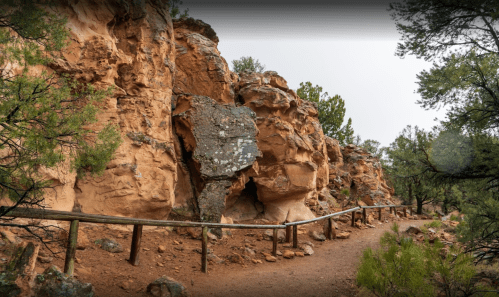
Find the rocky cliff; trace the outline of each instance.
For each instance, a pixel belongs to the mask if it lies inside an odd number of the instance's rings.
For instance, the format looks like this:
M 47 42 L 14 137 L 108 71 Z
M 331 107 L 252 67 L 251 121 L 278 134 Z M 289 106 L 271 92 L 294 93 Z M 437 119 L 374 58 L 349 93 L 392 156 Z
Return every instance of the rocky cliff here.
M 90 83 L 99 88 L 114 87 L 114 94 L 105 100 L 98 124 L 90 128 L 97 130 L 109 121 L 118 124 L 124 141 L 101 177 L 78 179 L 63 166 L 57 170 L 47 170 L 46 175 L 59 186 L 55 192 L 47 193 L 47 203 L 55 209 L 91 213 L 160 219 L 176 216 L 185 219 L 200 219 L 210 221 L 241 221 L 259 218 L 282 222 L 314 218 L 311 208 L 338 206 L 334 198 L 342 199 L 342 190 L 349 188 L 353 202 L 358 197 L 368 205 L 390 199 L 390 189 L 383 180 L 380 163 L 354 146 L 340 147 L 337 141 L 324 136 L 317 115 L 317 105 L 299 98 L 276 72 L 234 74 L 217 48 L 218 38 L 213 29 L 202 21 L 190 19 L 171 20 L 165 1 L 131 1 L 119 0 L 97 1 L 83 0 L 65 2 L 54 8 L 68 18 L 68 26 L 71 30 L 71 43 L 62 58 L 49 65 L 54 72 L 68 74 L 80 81 Z

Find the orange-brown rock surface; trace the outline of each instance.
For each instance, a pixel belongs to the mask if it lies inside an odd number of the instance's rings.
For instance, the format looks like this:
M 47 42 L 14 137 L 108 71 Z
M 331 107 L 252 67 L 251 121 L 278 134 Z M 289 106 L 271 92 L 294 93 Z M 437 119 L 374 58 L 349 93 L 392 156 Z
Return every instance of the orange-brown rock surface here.
M 394 204 L 391 200 L 391 195 L 393 195 L 393 188 L 389 187 L 383 177 L 383 171 L 379 160 L 363 149 L 351 144 L 341 148 L 337 140 L 326 137 L 326 141 L 329 159 L 329 173 L 331 194 L 338 200 L 342 201 L 343 205 L 354 204 L 359 200 L 366 204 L 371 206 L 376 204 Z
M 88 213 L 154 218 L 166 218 L 173 206 L 176 177 L 176 158 L 174 153 L 171 120 L 171 100 L 174 74 L 175 52 L 172 23 L 166 5 L 159 1 L 70 1 L 66 4 L 59 4 L 53 7 L 69 19 L 67 26 L 71 31 L 71 43 L 64 55 L 64 59 L 58 59 L 49 66 L 58 73 L 67 73 L 81 82 L 90 83 L 100 89 L 114 87 L 113 95 L 105 99 L 102 105 L 103 112 L 99 116 L 99 123 L 90 128 L 98 130 L 110 121 L 119 125 L 124 140 L 102 176 L 75 181 L 75 175 L 63 176 L 53 173 L 51 179 L 64 186 L 66 193 L 52 198 L 50 191 L 47 195 L 52 207 L 56 209 L 69 210 L 73 208 Z M 72 192 L 65 188 L 73 188 Z
M 174 93 L 179 95 L 185 93 L 207 96 L 220 103 L 230 104 L 234 104 L 234 85 L 233 81 L 236 77 L 230 70 L 225 60 L 220 54 L 217 48 L 218 42 L 218 38 L 211 26 L 199 20 L 195 20 L 191 18 L 183 18 L 174 20 L 175 37 L 176 57 L 175 69 L 176 69 Z
M 349 189 L 353 200 L 358 197 L 368 205 L 389 199 L 391 190 L 384 182 L 379 162 L 354 146 L 340 147 L 337 141 L 324 136 L 317 115 L 317 105 L 301 99 L 276 72 L 234 74 L 217 48 L 218 38 L 210 26 L 201 21 L 187 18 L 171 21 L 166 4 L 161 1 L 98 1 L 82 0 L 57 5 L 54 9 L 67 17 L 71 35 L 71 43 L 61 59 L 54 61 L 49 67 L 57 73 L 66 73 L 78 80 L 101 88 L 114 87 L 114 93 L 103 101 L 98 123 L 89 128 L 99 131 L 108 121 L 120 126 L 123 142 L 102 176 L 76 180 L 76 176 L 67 170 L 68 164 L 56 169 L 45 170 L 43 175 L 55 182 L 56 190 L 46 195 L 46 202 L 55 209 L 81 211 L 87 213 L 166 219 L 172 211 L 183 218 L 217 221 L 239 221 L 262 218 L 278 222 L 304 220 L 315 216 L 309 208 L 343 198 L 340 190 Z
M 328 183 L 328 174 L 327 153 L 322 130 L 317 117 L 317 108 L 313 103 L 300 99 L 287 85 L 286 81 L 275 72 L 268 72 L 261 74 L 245 72 L 241 74 L 237 92 L 240 103 L 251 108 L 257 114 L 256 123 L 260 132 L 258 136 L 258 146 L 264 156 L 258 160 L 259 166 L 259 174 L 253 179 L 257 189 L 258 200 L 264 204 L 266 218 L 277 221 L 296 221 L 310 218 L 314 215 L 304 204 L 310 200 L 317 200 L 318 194 Z

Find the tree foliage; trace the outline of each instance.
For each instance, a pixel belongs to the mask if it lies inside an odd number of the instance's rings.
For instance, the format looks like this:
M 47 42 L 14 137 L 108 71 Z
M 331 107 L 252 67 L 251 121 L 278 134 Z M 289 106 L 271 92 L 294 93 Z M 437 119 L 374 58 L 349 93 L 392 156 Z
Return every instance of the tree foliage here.
M 499 2 L 492 0 L 465 1 L 457 0 L 407 0 L 401 3 L 390 4 L 392 15 L 402 36 L 396 54 L 400 56 L 412 55 L 429 60 L 435 61 L 430 70 L 421 72 L 418 76 L 418 93 L 422 96 L 418 103 L 426 109 L 435 109 L 444 106 L 448 108 L 447 119 L 442 122 L 442 132 L 427 152 L 428 156 L 420 160 L 426 172 L 434 172 L 433 181 L 452 189 L 454 193 L 461 197 L 460 207 L 466 213 L 469 224 L 463 224 L 461 232 L 471 248 L 492 253 L 499 249 L 499 225 L 492 223 L 492 219 L 497 219 L 497 215 L 491 207 L 497 204 L 499 200 L 496 194 L 499 189 L 499 129 Z
M 0 7 L 0 85 L 0 200 L 9 199 L 11 207 L 24 206 L 32 207 L 39 206 L 43 199 L 44 190 L 52 183 L 43 179 L 39 172 L 42 167 L 50 168 L 58 165 L 69 157 L 73 169 L 82 177 L 87 171 L 97 174 L 103 171 L 106 165 L 121 142 L 120 134 L 115 126 L 107 125 L 99 133 L 85 129 L 86 125 L 96 122 L 99 101 L 110 94 L 110 90 L 97 90 L 90 85 L 80 84 L 68 77 L 62 77 L 39 70 L 40 66 L 47 65 L 66 45 L 68 33 L 65 27 L 66 20 L 39 8 L 34 1 L 24 0 L 5 3 Z M 6 215 L 7 209 L 0 216 Z
M 301 82 L 297 92 L 299 97 L 306 100 L 317 103 L 318 107 L 318 112 L 319 122 L 321 123 L 324 134 L 330 137 L 337 139 L 342 146 L 353 143 L 354 137 L 354 132 L 352 126 L 352 122 L 351 118 L 348 119 L 346 124 L 342 126 L 345 114 L 344 100 L 338 95 L 330 97 L 327 92 L 322 92 L 323 88 L 317 85 L 314 87 L 311 82 Z
M 427 156 L 433 137 L 433 133 L 422 130 L 417 127 L 407 126 L 386 150 L 387 157 L 387 161 L 385 165 L 385 170 L 394 187 L 396 195 L 401 196 L 405 203 L 409 204 L 416 201 L 417 205 L 417 213 L 421 215 L 423 205 L 433 202 L 441 195 L 441 189 L 433 183 L 432 178 L 433 176 L 426 168 L 422 160 L 427 160 Z
M 367 139 L 364 141 L 362 141 L 360 135 L 356 135 L 356 139 L 354 144 L 364 149 L 372 155 L 376 157 L 381 161 L 382 160 L 384 148 L 381 147 L 381 143 L 376 140 L 371 139 Z
M 458 0 L 406 0 L 406 1 L 390 4 L 391 16 L 395 21 L 402 40 L 398 45 L 396 54 L 401 57 L 411 55 L 428 60 L 433 60 L 453 54 L 464 54 L 474 51 L 479 55 L 495 53 L 499 53 L 499 36 L 497 28 L 499 13 L 499 5 L 497 0 L 476 0 L 472 1 Z
M 169 0 L 168 2 L 169 6 L 170 16 L 173 18 L 177 18 L 188 17 L 188 13 L 189 9 L 187 7 L 182 13 L 179 6 L 183 4 L 183 1 L 179 0 Z
M 242 57 L 238 60 L 234 60 L 232 61 L 233 67 L 233 72 L 238 73 L 245 71 L 255 72 L 257 73 L 261 73 L 265 71 L 265 66 L 260 63 L 258 59 L 254 59 L 250 56 L 246 57 Z

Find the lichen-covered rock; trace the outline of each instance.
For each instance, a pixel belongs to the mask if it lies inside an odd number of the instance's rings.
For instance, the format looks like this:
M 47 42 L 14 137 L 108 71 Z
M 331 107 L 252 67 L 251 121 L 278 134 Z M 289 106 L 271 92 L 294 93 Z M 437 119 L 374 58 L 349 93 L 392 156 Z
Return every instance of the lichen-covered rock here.
M 119 253 L 124 251 L 124 250 L 121 244 L 116 241 L 117 240 L 107 238 L 103 238 L 96 241 L 95 243 L 99 245 L 102 249 L 112 253 Z
M 222 178 L 235 178 L 238 171 L 251 167 L 260 154 L 256 142 L 257 130 L 254 123 L 255 114 L 249 108 L 218 104 L 212 99 L 206 96 L 182 95 L 177 99 L 177 106 L 174 112 L 175 125 L 177 134 L 182 138 L 185 149 L 193 154 L 192 158 L 198 164 L 201 177 L 205 179 Z
M 94 287 L 89 283 L 82 283 L 70 276 L 60 271 L 60 269 L 55 266 L 51 266 L 45 270 L 43 274 L 39 274 L 36 278 L 35 295 L 39 297 L 90 297 L 94 296 Z
M 191 161 L 194 165 L 196 172 L 190 172 L 197 174 L 197 181 L 196 185 L 198 206 L 202 220 L 219 222 L 225 210 L 226 197 L 233 182 L 238 179 L 242 171 L 247 171 L 252 168 L 257 158 L 261 155 L 256 143 L 256 136 L 258 132 L 254 123 L 255 116 L 251 109 L 244 107 L 236 107 L 232 105 L 222 105 L 207 96 L 190 95 L 185 94 L 178 97 L 174 116 L 175 126 L 177 134 L 182 140 L 183 147 L 192 157 Z
M 147 286 L 147 292 L 150 296 L 159 297 L 186 297 L 190 296 L 185 287 L 179 282 L 167 276 L 163 276 L 157 279 L 151 283 Z

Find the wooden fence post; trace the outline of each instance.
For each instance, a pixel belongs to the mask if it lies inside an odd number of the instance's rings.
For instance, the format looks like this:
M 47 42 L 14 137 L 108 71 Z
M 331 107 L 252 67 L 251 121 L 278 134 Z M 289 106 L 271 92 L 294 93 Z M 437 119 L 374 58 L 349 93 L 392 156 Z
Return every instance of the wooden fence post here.
M 407 217 L 407 208 L 405 207 L 403 207 L 403 216 L 406 217 Z
M 354 227 L 355 223 L 355 215 L 356 211 L 352 211 L 351 224 L 352 227 Z
M 379 211 L 378 216 L 378 220 L 381 221 L 382 219 L 382 208 L 379 208 L 378 213 Z
M 367 224 L 367 212 L 366 208 L 363 208 L 362 211 L 362 218 L 363 224 Z
M 285 240 L 287 243 L 291 242 L 291 234 L 292 230 L 291 226 L 286 226 L 286 236 Z
M 76 250 L 78 234 L 78 230 L 79 222 L 78 220 L 75 220 L 71 221 L 69 233 L 67 248 L 65 261 L 64 272 L 65 273 L 69 275 L 73 275 L 74 271 L 74 265 Z
M 278 229 L 276 228 L 274 229 L 273 230 L 273 243 L 272 254 L 273 256 L 277 256 L 277 247 L 278 233 Z
M 208 269 L 207 264 L 208 266 L 207 259 L 207 253 L 208 247 L 207 249 L 208 240 L 207 231 L 208 233 L 208 228 L 207 226 L 203 226 L 202 229 L 202 250 L 201 265 L 202 263 L 201 271 L 205 273 L 209 272 L 208 271 Z
M 139 264 L 139 254 L 141 242 L 141 237 L 142 233 L 143 225 L 134 225 L 130 254 L 129 263 L 130 263 L 134 266 L 138 266 Z
M 413 216 L 413 207 L 412 206 L 408 209 L 410 209 L 410 215 Z
M 331 217 L 329 217 L 329 221 L 328 223 L 330 230 L 332 238 L 332 239 L 336 239 L 336 232 L 333 222 L 333 218 Z
M 298 246 L 297 230 L 297 225 L 293 225 L 293 248 L 297 248 Z
M 332 217 L 328 218 L 326 231 L 325 234 L 327 239 L 330 240 L 332 239 L 332 223 L 331 218 Z

